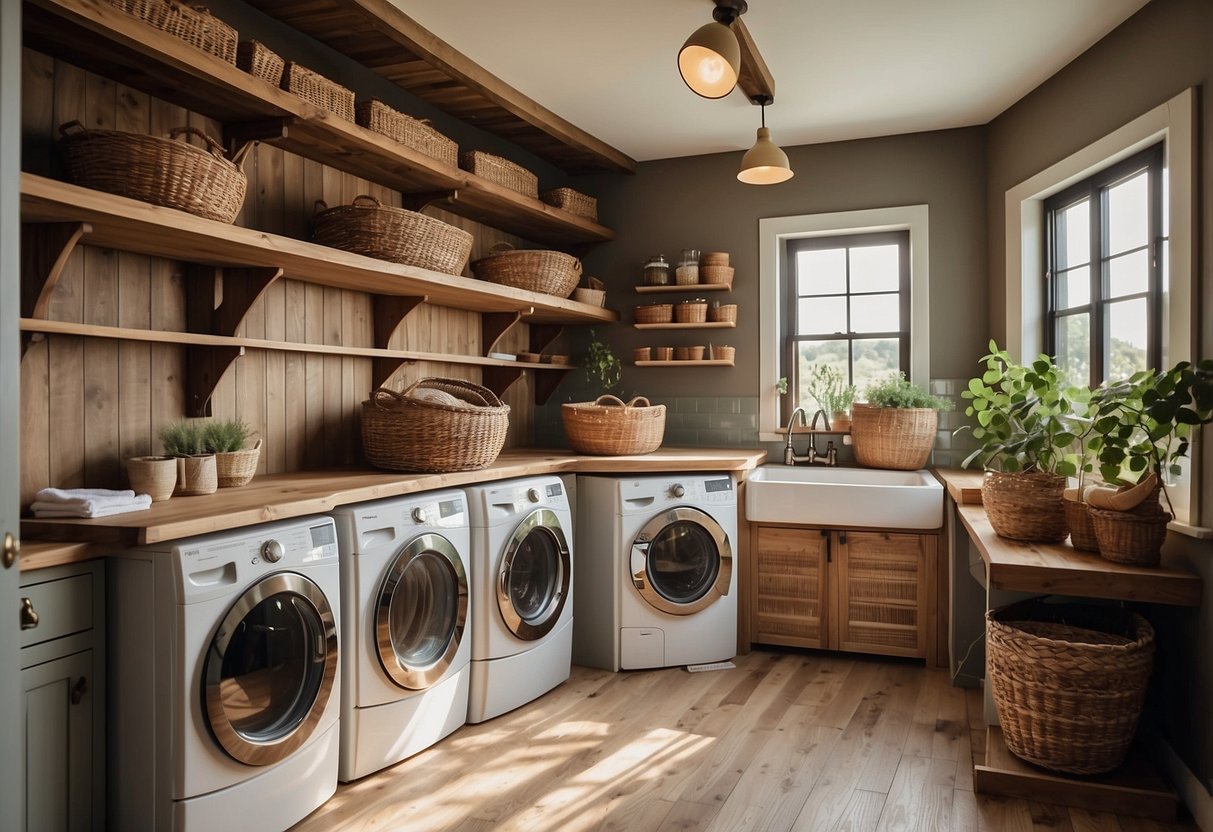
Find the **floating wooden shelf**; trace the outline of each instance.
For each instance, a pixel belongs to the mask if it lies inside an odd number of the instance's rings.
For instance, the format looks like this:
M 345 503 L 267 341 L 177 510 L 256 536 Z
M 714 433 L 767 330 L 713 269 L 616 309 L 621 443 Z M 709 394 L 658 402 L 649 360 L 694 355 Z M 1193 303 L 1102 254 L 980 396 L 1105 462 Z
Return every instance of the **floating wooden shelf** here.
M 316 107 L 170 35 L 160 31 L 99 0 L 29 0 L 24 5 L 25 45 L 225 123 L 229 141 L 259 139 L 300 155 L 413 195 L 412 208 L 431 202 L 467 218 L 539 242 L 561 246 L 574 246 L 609 241 L 615 237 L 610 229 L 431 158 Z
M 700 359 L 698 360 L 653 360 L 633 361 L 634 365 L 640 367 L 681 367 L 692 366 L 705 367 L 709 366 L 714 367 L 734 367 L 734 360 L 722 360 Z
M 661 293 L 687 293 L 707 291 L 731 291 L 732 283 L 716 283 L 714 284 L 698 284 L 664 285 L 659 286 L 641 285 L 635 286 L 635 291 L 640 294 Z
M 677 322 L 663 323 L 634 323 L 633 327 L 639 330 L 670 330 L 693 329 L 714 329 L 735 328 L 737 323 L 730 321 L 724 321 L 722 322 L 682 323 Z

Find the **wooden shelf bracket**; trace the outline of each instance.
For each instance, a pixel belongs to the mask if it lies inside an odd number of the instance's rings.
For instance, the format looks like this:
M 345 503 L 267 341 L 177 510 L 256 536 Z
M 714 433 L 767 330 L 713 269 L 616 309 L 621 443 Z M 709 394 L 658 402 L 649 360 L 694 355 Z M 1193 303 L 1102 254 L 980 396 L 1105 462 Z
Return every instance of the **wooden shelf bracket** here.
M 212 415 L 211 399 L 215 389 L 227 369 L 236 359 L 244 354 L 244 346 L 190 346 L 186 348 L 186 405 L 187 415 L 191 417 L 203 417 Z
M 405 208 L 418 212 L 430 204 L 441 203 L 448 206 L 457 202 L 459 198 L 459 189 L 450 189 L 408 194 L 402 194 L 402 203 Z
M 482 352 L 486 357 L 495 349 L 498 343 L 510 329 L 521 321 L 524 315 L 533 314 L 533 307 L 520 312 L 486 312 L 481 315 L 481 336 Z
M 26 223 L 22 225 L 21 242 L 22 270 L 21 317 L 45 319 L 50 298 L 58 284 L 70 256 L 85 235 L 91 232 L 91 225 L 83 222 L 66 222 L 62 223 Z
M 396 296 L 375 294 L 372 298 L 372 306 L 375 347 L 379 349 L 388 349 L 391 338 L 410 313 L 427 300 L 427 296 Z M 374 358 L 372 373 L 372 388 L 380 388 L 404 365 L 414 363 L 413 359 L 403 357 Z

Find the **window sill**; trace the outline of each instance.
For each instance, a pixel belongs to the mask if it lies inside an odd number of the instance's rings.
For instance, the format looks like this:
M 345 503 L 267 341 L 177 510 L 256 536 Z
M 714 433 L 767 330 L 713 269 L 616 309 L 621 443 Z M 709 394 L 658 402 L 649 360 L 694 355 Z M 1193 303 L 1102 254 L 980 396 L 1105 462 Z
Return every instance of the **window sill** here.
M 1213 528 L 1202 526 L 1197 526 L 1182 522 L 1177 521 L 1173 521 L 1168 524 L 1168 530 L 1199 540 L 1213 540 Z

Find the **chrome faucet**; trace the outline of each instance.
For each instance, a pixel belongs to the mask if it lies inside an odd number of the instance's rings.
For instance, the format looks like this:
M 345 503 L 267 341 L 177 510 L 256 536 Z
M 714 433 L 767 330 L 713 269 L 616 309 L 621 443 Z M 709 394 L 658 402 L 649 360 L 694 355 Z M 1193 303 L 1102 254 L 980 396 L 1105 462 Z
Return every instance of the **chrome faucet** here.
M 788 423 L 784 453 L 784 464 L 790 466 L 801 462 L 809 464 L 823 464 L 829 466 L 837 466 L 837 451 L 832 440 L 828 440 L 826 448 L 824 453 L 819 453 L 816 446 L 815 437 L 811 435 L 807 452 L 804 456 L 795 453 L 792 443 L 792 432 L 798 415 L 802 426 L 809 425 L 804 407 L 798 406 L 792 413 Z M 828 418 L 823 410 L 819 409 L 813 416 L 810 430 L 816 430 L 818 417 L 822 419 L 825 432 L 830 430 Z

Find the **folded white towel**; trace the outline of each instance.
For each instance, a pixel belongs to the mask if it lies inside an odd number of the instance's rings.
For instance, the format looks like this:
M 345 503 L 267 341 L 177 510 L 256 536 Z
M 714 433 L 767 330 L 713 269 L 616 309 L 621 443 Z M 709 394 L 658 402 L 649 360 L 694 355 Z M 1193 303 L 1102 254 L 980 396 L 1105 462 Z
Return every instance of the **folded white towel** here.
M 35 494 L 35 501 L 45 503 L 55 502 L 74 503 L 95 498 L 134 498 L 137 494 L 132 490 L 119 490 L 92 488 L 67 489 L 45 488 Z
M 62 517 L 95 518 L 128 512 L 144 510 L 151 506 L 151 497 L 146 494 L 136 494 L 132 490 L 116 491 L 101 489 L 77 489 L 71 490 L 43 489 L 36 496 L 31 508 L 37 518 Z

